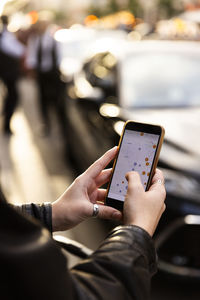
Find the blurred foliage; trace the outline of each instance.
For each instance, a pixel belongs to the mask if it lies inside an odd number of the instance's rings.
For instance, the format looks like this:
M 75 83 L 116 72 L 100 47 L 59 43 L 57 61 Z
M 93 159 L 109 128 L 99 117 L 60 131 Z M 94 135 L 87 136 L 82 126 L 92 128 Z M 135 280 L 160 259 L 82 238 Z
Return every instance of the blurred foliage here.
M 126 2 L 125 0 L 125 4 L 120 3 L 118 0 L 109 0 L 107 3 L 107 5 L 103 7 L 102 6 L 94 5 L 90 6 L 90 7 L 88 11 L 89 14 L 93 14 L 97 16 L 98 17 L 102 17 L 119 11 L 124 10 L 128 10 L 133 13 L 136 17 L 142 17 L 143 13 L 143 10 L 139 0 L 129 0 Z
M 129 0 L 125 1 L 113 0 L 108 0 L 106 6 L 102 7 L 103 6 L 94 5 L 90 6 L 88 13 L 96 15 L 97 17 L 101 17 L 117 12 L 121 10 L 128 10 L 133 13 L 136 17 L 143 18 L 144 16 L 144 3 L 143 6 L 140 0 Z M 183 1 L 179 0 L 173 1 L 175 0 L 157 0 L 156 8 L 157 14 L 157 19 L 163 19 L 172 17 L 182 12 L 184 9 Z
M 136 17 L 140 17 L 140 19 L 143 15 L 143 9 L 140 3 L 140 1 L 136 0 L 131 0 L 129 1 L 128 10 L 130 10 Z
M 157 3 L 158 9 L 158 19 L 169 18 L 170 18 L 174 16 L 179 14 L 179 13 L 183 12 L 184 8 L 183 1 L 165 0 L 158 0 L 158 5 Z
M 60 25 L 63 24 L 63 26 L 66 25 L 67 22 L 70 18 L 70 16 L 68 12 L 64 11 L 53 11 L 54 13 L 54 21 L 58 24 Z

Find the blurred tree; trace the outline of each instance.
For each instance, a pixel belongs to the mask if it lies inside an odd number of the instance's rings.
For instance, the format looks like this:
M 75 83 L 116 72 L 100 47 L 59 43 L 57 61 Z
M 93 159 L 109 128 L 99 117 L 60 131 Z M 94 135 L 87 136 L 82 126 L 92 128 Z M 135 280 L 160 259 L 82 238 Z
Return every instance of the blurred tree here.
M 88 11 L 87 11 L 89 15 L 92 14 L 90 15 L 94 15 L 98 17 L 102 17 L 106 15 L 104 7 L 96 5 L 93 5 L 93 4 L 89 6 Z
M 118 2 L 119 1 L 114 0 L 110 0 L 107 8 L 108 12 L 111 13 L 116 12 L 120 10 L 120 6 Z
M 109 0 L 106 5 L 102 6 L 94 5 L 89 8 L 89 13 L 95 15 L 99 17 L 105 16 L 119 11 L 122 10 L 128 10 L 133 13 L 136 17 L 144 19 L 145 12 L 146 14 L 149 6 L 152 10 L 154 9 L 156 13 L 156 19 L 162 19 L 169 18 L 180 13 L 184 10 L 184 1 L 182 0 L 157 0 L 151 1 L 153 3 L 144 3 L 151 0 L 145 0 L 147 1 L 142 0 Z M 149 12 L 151 14 L 152 12 L 153 11 Z
M 129 0 L 129 9 L 136 17 L 143 18 L 143 16 L 144 12 L 140 1 L 136 0 Z
M 118 0 L 109 0 L 106 6 L 102 7 L 103 6 L 94 5 L 90 6 L 89 10 L 89 14 L 93 14 L 99 17 L 105 16 L 122 10 L 128 10 L 133 13 L 136 17 L 142 17 L 143 12 L 142 7 L 140 3 L 140 0 L 128 0 L 124 1 Z
M 178 1 L 170 0 L 158 0 L 158 15 L 159 19 L 165 18 L 169 18 L 179 14 L 180 13 L 184 10 L 184 5 L 183 1 L 179 0 Z

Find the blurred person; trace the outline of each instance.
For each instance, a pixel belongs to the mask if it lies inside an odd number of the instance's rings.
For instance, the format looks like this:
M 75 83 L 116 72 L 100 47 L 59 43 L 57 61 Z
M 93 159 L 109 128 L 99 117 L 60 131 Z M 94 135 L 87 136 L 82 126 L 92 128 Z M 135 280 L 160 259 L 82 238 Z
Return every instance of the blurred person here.
M 17 87 L 17 82 L 20 76 L 20 59 L 24 56 L 25 50 L 24 46 L 16 37 L 13 33 L 9 31 L 7 27 L 9 22 L 8 17 L 5 15 L 1 16 L 2 29 L 0 33 L 0 78 L 5 85 L 7 89 L 6 96 L 4 100 L 3 110 L 4 120 L 3 129 L 5 134 L 12 134 L 11 130 L 10 125 L 11 118 L 17 106 L 19 97 Z
M 65 97 L 65 83 L 61 80 L 59 68 L 60 64 L 61 58 L 60 50 L 58 42 L 54 39 L 50 24 L 49 18 L 41 18 L 36 25 L 36 33 L 31 35 L 28 41 L 28 46 L 26 62 L 27 68 L 35 73 L 38 86 L 39 90 L 39 106 L 41 114 L 43 121 L 43 134 L 45 135 L 50 133 L 51 126 L 50 115 L 50 108 L 52 107 L 57 116 L 61 131 L 64 137 L 66 137 L 66 128 Z
M 107 182 L 111 175 L 111 169 L 104 169 L 117 154 L 117 146 L 106 153 L 75 180 L 59 199 L 51 204 L 28 204 L 16 207 L 16 209 L 6 203 L 4 196 L 0 194 L 0 234 L 1 238 L 0 249 L 0 257 L 1 273 L 0 284 L 1 296 L 3 300 L 18 299 L 56 300 L 71 299 L 104 299 L 127 300 L 131 299 L 146 300 L 150 298 L 150 288 L 151 276 L 156 272 L 156 255 L 152 237 L 161 216 L 165 208 L 164 200 L 166 195 L 162 171 L 156 170 L 149 191 L 145 192 L 138 173 L 134 172 L 127 173 L 128 188 L 125 200 L 123 214 L 114 208 L 98 204 L 103 201 L 107 192 L 99 187 Z M 118 220 L 122 220 L 123 224 L 113 229 L 100 245 L 96 251 L 86 259 L 77 264 L 70 270 L 66 270 L 66 259 L 58 245 L 53 242 L 49 233 L 38 223 L 25 214 L 31 215 L 39 220 L 51 231 L 66 230 L 77 225 L 87 218 L 94 217 Z

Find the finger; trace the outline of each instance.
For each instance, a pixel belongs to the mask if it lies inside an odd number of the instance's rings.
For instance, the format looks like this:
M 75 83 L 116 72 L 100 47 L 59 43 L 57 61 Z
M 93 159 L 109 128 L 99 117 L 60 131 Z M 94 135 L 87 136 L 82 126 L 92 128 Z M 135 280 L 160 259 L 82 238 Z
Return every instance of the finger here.
M 99 202 L 101 202 L 103 205 L 105 201 L 105 198 L 107 191 L 106 189 L 97 189 L 99 190 L 95 190 L 90 196 L 90 202 L 94 204 L 94 203 Z
M 156 168 L 155 173 L 152 179 L 152 184 L 158 181 L 159 180 L 161 180 L 164 184 L 164 179 L 163 172 L 161 170 L 157 169 Z
M 138 172 L 129 172 L 126 174 L 126 178 L 128 182 L 128 188 L 127 192 L 130 193 L 130 192 L 133 193 L 133 192 L 136 193 L 144 192 L 144 188 L 141 182 L 141 180 L 140 176 Z
M 109 150 L 101 157 L 96 161 L 87 169 L 85 173 L 91 178 L 95 179 L 101 172 L 115 157 L 117 153 L 118 149 L 118 148 L 116 145 L 115 147 Z
M 102 202 L 104 203 L 105 199 L 105 198 L 107 191 L 106 189 L 98 189 L 98 191 L 97 200 L 95 201 Z
M 162 188 L 165 189 L 164 182 L 164 177 L 162 171 L 158 169 L 157 168 L 153 177 L 151 187 L 150 185 L 149 191 L 154 190 L 160 188 L 158 189 Z
M 108 182 L 110 178 L 112 171 L 112 169 L 106 169 L 102 171 L 96 179 L 95 181 L 97 186 L 99 187 Z
M 108 206 L 103 205 L 99 205 L 99 209 L 98 218 L 106 219 L 110 219 L 118 221 L 122 219 L 122 213 L 120 211 Z

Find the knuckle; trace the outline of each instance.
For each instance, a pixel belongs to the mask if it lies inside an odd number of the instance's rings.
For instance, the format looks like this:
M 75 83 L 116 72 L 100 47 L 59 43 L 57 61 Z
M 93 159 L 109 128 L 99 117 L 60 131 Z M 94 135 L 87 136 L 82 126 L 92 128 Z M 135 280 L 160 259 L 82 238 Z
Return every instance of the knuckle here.
M 78 183 L 78 186 L 82 186 L 83 182 L 83 174 L 79 175 L 74 181 L 77 185 Z
M 157 167 L 156 171 L 155 175 L 156 173 L 159 177 L 163 177 L 163 172 L 159 169 Z
M 160 185 L 156 186 L 156 188 L 158 192 L 159 193 L 161 198 L 164 199 L 166 198 L 166 190 L 164 185 Z
M 164 203 L 162 208 L 162 212 L 164 212 L 166 209 L 166 204 Z

